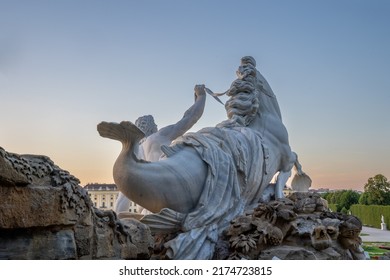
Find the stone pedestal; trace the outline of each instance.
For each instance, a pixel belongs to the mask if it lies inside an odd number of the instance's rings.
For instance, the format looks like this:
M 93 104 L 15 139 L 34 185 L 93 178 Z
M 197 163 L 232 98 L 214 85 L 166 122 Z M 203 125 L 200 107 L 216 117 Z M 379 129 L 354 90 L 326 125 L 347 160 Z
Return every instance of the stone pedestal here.
M 386 223 L 381 223 L 381 230 L 387 230 L 387 226 Z

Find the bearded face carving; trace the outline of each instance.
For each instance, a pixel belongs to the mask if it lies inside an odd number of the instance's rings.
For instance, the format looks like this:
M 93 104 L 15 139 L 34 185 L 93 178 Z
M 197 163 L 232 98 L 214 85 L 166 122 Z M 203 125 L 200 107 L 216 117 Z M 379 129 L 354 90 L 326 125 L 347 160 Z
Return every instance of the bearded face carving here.
M 317 250 L 323 250 L 331 246 L 331 238 L 329 235 L 325 226 L 318 226 L 314 228 L 312 232 L 311 237 L 312 246 Z

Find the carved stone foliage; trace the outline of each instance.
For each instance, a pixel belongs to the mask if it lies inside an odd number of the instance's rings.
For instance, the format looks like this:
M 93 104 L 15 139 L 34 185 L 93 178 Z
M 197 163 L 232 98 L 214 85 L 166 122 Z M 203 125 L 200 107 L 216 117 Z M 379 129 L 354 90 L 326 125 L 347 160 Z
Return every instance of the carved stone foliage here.
M 361 246 L 362 242 L 359 236 L 362 226 L 358 218 L 350 215 L 343 215 L 339 213 L 331 213 L 325 207 L 325 203 L 319 195 L 314 193 L 294 193 L 286 198 L 266 203 L 261 203 L 252 211 L 233 219 L 230 226 L 218 242 L 214 255 L 214 259 L 367 259 Z
M 101 211 L 93 207 L 87 192 L 79 184 L 79 180 L 64 170 L 55 165 L 48 157 L 42 156 L 11 154 L 0 148 L 0 259 L 139 259 L 150 258 L 150 251 L 153 246 L 153 240 L 149 228 L 137 221 L 127 219 L 119 221 L 113 211 Z
M 315 260 L 342 260 L 367 259 L 361 246 L 362 242 L 359 236 L 362 226 L 360 220 L 354 216 L 330 212 L 321 197 L 315 193 L 305 192 L 307 193 L 294 193 L 285 198 L 259 204 L 256 208 L 241 215 L 232 220 L 228 229 L 223 232 L 216 244 L 213 259 L 223 260 L 228 259 L 232 260 L 251 259 L 279 259 L 302 260 L 306 259 Z M 162 234 L 155 236 L 156 244 L 152 258 L 159 259 L 166 259 L 164 244 L 177 236 L 178 233 Z

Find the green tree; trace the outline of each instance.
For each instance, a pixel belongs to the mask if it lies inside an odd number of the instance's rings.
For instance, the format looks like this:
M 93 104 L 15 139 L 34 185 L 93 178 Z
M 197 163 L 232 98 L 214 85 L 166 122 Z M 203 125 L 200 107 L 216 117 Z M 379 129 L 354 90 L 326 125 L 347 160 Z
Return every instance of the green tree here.
M 334 192 L 332 197 L 331 199 L 333 204 L 338 204 L 337 210 L 338 212 L 340 211 L 342 207 L 340 207 L 339 202 L 340 202 L 340 198 L 343 192 L 342 190 L 339 190 Z
M 359 202 L 359 198 L 360 196 L 358 192 L 351 190 L 337 190 L 339 191 L 330 192 L 324 195 L 323 198 L 327 200 L 329 204 L 333 204 L 337 205 L 337 211 L 339 212 L 344 208 L 349 211 L 350 206 L 354 204 L 358 204 Z
M 346 208 L 346 210 L 349 210 L 351 205 L 360 203 L 359 202 L 360 195 L 358 192 L 351 190 L 344 190 L 340 196 L 338 204 L 340 204 L 340 208 Z
M 365 192 L 361 194 L 359 200 L 359 204 L 364 205 L 369 205 L 368 199 L 368 195 L 369 196 L 367 192 Z
M 364 187 L 364 192 L 361 197 L 359 201 L 360 204 L 371 205 L 390 205 L 390 183 L 384 175 L 379 174 L 371 178 L 370 177 Z
M 339 211 L 344 214 L 348 214 L 348 210 L 344 207 Z
M 331 199 L 333 194 L 332 192 L 327 192 L 323 194 L 322 193 L 322 198 L 323 198 L 328 201 L 328 203 L 332 204 L 331 203 Z

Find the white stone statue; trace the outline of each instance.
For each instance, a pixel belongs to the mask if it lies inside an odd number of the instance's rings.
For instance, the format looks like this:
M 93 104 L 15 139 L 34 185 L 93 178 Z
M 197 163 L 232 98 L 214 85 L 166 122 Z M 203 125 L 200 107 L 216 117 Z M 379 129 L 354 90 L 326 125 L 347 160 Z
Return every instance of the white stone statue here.
M 163 153 L 160 146 L 166 146 L 170 145 L 172 141 L 186 132 L 199 120 L 203 113 L 206 99 L 204 85 L 195 87 L 195 102 L 184 114 L 181 120 L 174 124 L 162 128 L 158 131 L 153 117 L 150 115 L 141 116 L 135 121 L 135 125 L 145 134 L 145 138 L 142 139 L 139 144 L 139 148 L 137 152 L 137 157 L 151 162 L 157 161 L 162 157 Z M 114 210 L 117 214 L 121 214 L 125 218 L 130 206 L 130 200 L 121 191 L 115 204 Z M 150 214 L 150 211 L 141 206 L 137 208 L 139 214 Z
M 385 216 L 381 215 L 381 230 L 387 230 L 387 223 L 386 225 L 384 217 Z
M 131 122 L 111 123 L 103 122 L 98 125 L 98 130 L 101 136 L 121 141 L 123 148 L 114 165 L 113 173 L 115 182 L 121 192 L 138 204 L 158 214 L 147 215 L 141 221 L 149 225 L 152 230 L 158 232 L 183 232 L 165 244 L 168 251 L 167 256 L 174 259 L 211 259 L 219 235 L 229 224 L 232 219 L 257 205 L 262 193 L 276 173 L 281 172 L 276 183 L 275 197 L 283 197 L 282 188 L 284 187 L 296 159 L 289 145 L 287 130 L 283 124 L 277 100 L 266 80 L 256 69 L 256 61 L 251 57 L 243 57 L 236 78 L 226 93 L 230 98 L 225 105 L 228 119 L 215 127 L 205 128 L 195 133 L 188 133 L 177 139 L 169 146 L 161 146 L 165 156 L 157 162 L 147 162 L 137 157 L 135 153 L 144 134 Z

